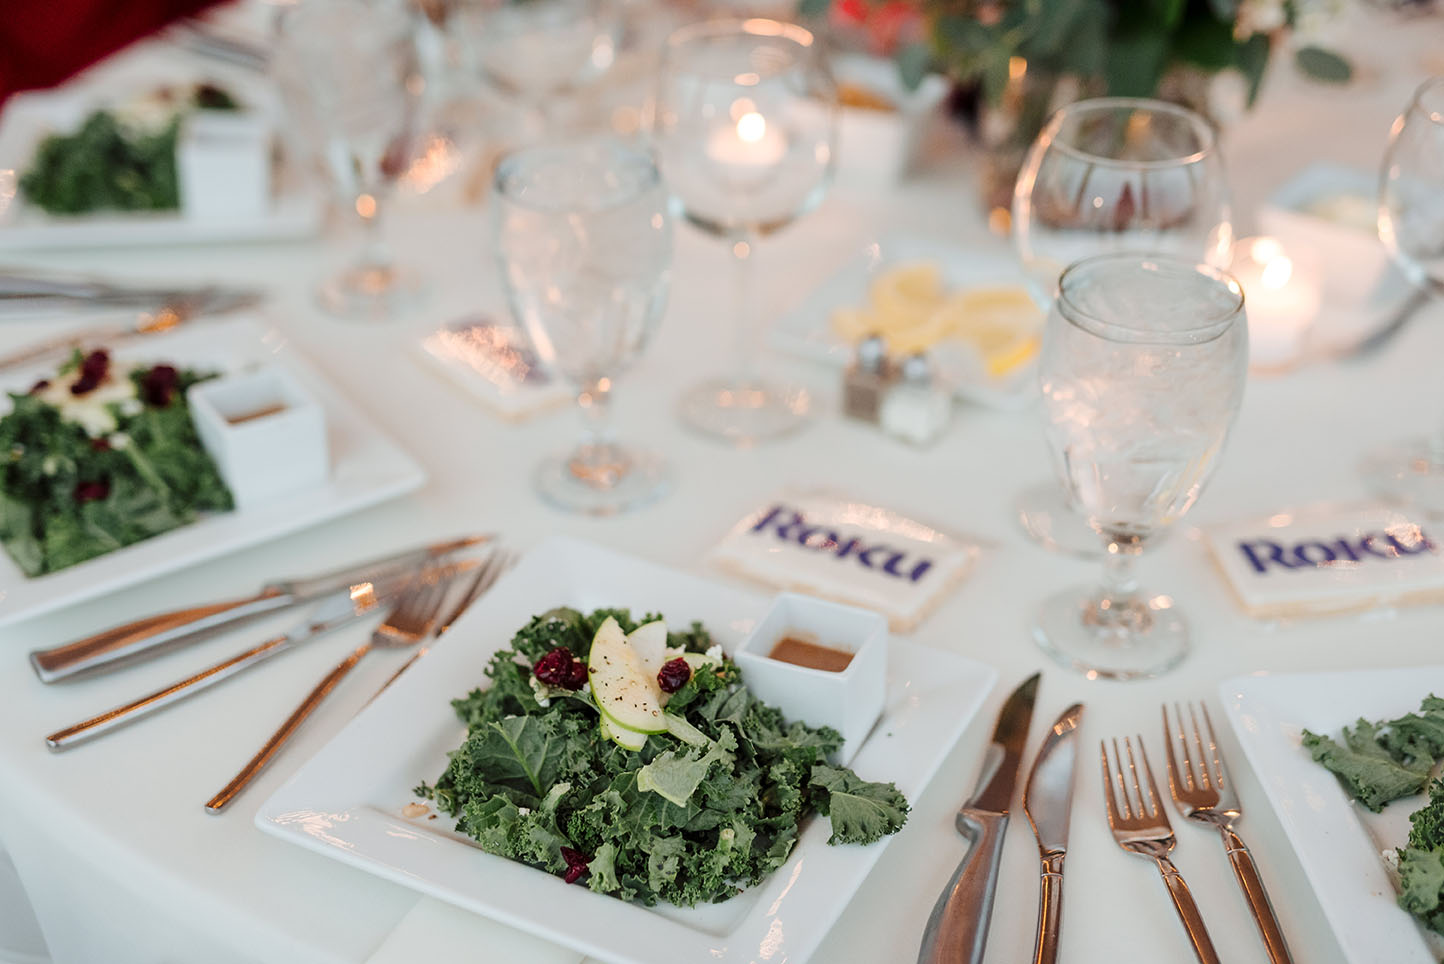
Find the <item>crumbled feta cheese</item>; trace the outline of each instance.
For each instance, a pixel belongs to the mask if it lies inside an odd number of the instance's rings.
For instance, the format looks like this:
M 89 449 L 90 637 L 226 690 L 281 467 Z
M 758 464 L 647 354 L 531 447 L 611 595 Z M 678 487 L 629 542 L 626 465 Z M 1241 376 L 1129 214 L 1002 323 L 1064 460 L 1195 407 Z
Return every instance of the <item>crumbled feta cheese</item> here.
M 713 659 L 721 660 L 723 656 L 723 651 L 720 644 L 714 644 L 706 650 L 704 655 Z
M 534 697 L 538 705 L 545 708 L 550 706 L 550 699 L 553 693 L 552 689 L 532 675 L 529 681 L 530 685 L 534 692 Z
M 524 807 L 518 807 L 518 815 L 524 817 L 530 814 L 531 812 L 530 808 Z

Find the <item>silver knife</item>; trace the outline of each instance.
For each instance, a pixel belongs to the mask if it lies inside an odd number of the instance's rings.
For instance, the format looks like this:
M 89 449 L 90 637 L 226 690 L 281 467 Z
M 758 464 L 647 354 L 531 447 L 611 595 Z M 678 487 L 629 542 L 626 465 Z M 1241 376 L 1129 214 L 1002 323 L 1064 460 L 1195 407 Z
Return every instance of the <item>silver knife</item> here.
M 440 564 L 417 572 L 399 573 L 358 586 L 349 594 L 337 594 L 324 599 L 298 624 L 290 630 L 174 684 L 84 721 L 55 732 L 46 737 L 47 747 L 57 752 L 90 740 L 148 716 L 234 676 L 250 667 L 379 611 L 418 578 L 449 580 L 472 565 L 470 561 Z
M 55 648 L 33 651 L 28 655 L 34 671 L 43 682 L 50 683 L 81 675 L 108 671 L 210 638 L 272 612 L 338 594 L 344 598 L 358 585 L 415 570 L 423 564 L 490 540 L 490 535 L 476 535 L 410 549 L 318 576 L 269 584 L 253 596 L 164 613 L 131 622 Z
M 1053 964 L 1057 958 L 1061 924 L 1063 867 L 1067 846 L 1077 753 L 1076 738 L 1083 711 L 1083 704 L 1073 704 L 1059 717 L 1049 732 L 1034 762 L 1024 793 L 1024 809 L 1039 844 L 1041 865 L 1040 902 L 1037 933 L 1033 958 L 1034 964 Z
M 997 872 L 1022 753 L 1030 725 L 1040 674 L 1035 674 L 1023 682 L 1004 702 L 984 762 L 976 792 L 957 814 L 956 827 L 972 844 L 931 913 L 918 957 L 919 964 L 982 964 L 997 878 Z

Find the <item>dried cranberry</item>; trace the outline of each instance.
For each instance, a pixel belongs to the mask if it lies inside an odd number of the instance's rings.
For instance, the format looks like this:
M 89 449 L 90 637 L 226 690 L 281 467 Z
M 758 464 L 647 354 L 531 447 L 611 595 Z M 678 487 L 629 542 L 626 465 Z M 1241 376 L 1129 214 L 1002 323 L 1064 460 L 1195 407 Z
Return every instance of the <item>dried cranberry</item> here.
M 564 881 L 569 884 L 577 881 L 587 870 L 591 858 L 572 848 L 563 846 L 560 850 L 561 854 L 567 865 L 567 869 L 563 876 Z
M 163 407 L 169 404 L 178 385 L 179 373 L 173 366 L 161 364 L 153 367 L 141 378 L 141 392 L 146 403 L 156 407 Z
M 555 686 L 570 690 L 579 690 L 587 680 L 586 667 L 567 648 L 557 647 L 543 656 L 534 666 L 534 674 L 539 681 L 549 686 Z
M 658 683 L 662 691 L 668 693 L 675 693 L 691 679 L 692 671 L 690 666 L 685 659 L 679 657 L 668 661 L 662 665 L 657 675 Z
M 76 485 L 73 495 L 76 502 L 83 503 L 105 499 L 109 493 L 109 484 L 105 481 L 82 481 Z
M 50 381 L 46 379 L 43 379 L 36 382 L 30 389 L 29 394 L 38 394 L 47 389 L 51 385 Z
M 91 448 L 95 451 L 108 451 L 113 448 L 108 438 L 104 437 L 99 437 L 91 440 Z
M 107 352 L 102 349 L 90 352 L 81 362 L 79 368 L 79 376 L 70 388 L 71 393 L 78 396 L 85 394 L 95 389 L 105 378 L 109 370 L 110 360 Z

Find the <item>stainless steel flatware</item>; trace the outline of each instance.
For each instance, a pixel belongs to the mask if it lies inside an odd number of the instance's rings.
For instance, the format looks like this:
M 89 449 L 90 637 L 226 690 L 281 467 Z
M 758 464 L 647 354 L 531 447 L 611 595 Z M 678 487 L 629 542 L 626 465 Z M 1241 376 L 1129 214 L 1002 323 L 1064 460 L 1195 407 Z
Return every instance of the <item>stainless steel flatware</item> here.
M 196 643 L 278 610 L 334 597 L 343 601 L 372 582 L 413 573 L 425 564 L 491 540 L 490 535 L 476 535 L 413 548 L 314 577 L 274 582 L 264 587 L 255 595 L 146 617 L 58 647 L 30 652 L 31 666 L 42 681 L 48 683 L 115 669 L 180 647 Z
M 1035 964 L 1052 964 L 1057 958 L 1062 916 L 1063 868 L 1067 848 L 1077 754 L 1077 738 L 1083 712 L 1083 704 L 1074 704 L 1062 713 L 1052 726 L 1034 762 L 1024 793 L 1024 810 L 1038 842 L 1041 864 L 1039 913 L 1033 960 Z
M 1292 964 L 1293 960 L 1255 862 L 1248 848 L 1233 829 L 1233 823 L 1241 817 L 1241 807 L 1221 755 L 1206 706 L 1201 707 L 1205 728 L 1200 727 L 1198 713 L 1193 704 L 1188 704 L 1189 733 L 1185 733 L 1183 709 L 1175 703 L 1172 726 L 1166 704 L 1162 709 L 1169 781 L 1172 797 L 1181 815 L 1217 830 L 1237 880 L 1256 922 L 1271 964 Z M 1195 752 L 1190 754 L 1190 741 Z
M 997 880 L 997 873 L 1023 748 L 1029 729 L 1040 676 L 1036 673 L 1023 682 L 1004 702 L 984 761 L 977 788 L 972 798 L 963 805 L 956 817 L 956 827 L 972 844 L 932 911 L 922 941 L 918 959 L 921 964 L 978 964 L 982 962 Z
M 1177 842 L 1162 803 L 1140 736 L 1136 759 L 1131 739 L 1125 739 L 1127 780 L 1125 776 L 1125 764 L 1116 739 L 1112 740 L 1114 764 L 1110 767 L 1107 744 L 1100 741 L 1103 784 L 1109 824 L 1116 842 L 1127 852 L 1154 860 L 1168 889 L 1178 915 L 1200 964 L 1221 964 L 1208 934 L 1201 915 L 1185 881 L 1168 856 Z
M 275 757 L 308 717 L 362 659 L 376 648 L 413 647 L 429 636 L 437 624 L 437 618 L 451 584 L 449 580 L 428 579 L 414 584 L 400 595 L 395 606 L 368 640 L 341 661 L 318 683 L 259 750 L 224 788 L 206 803 L 206 810 L 213 814 L 220 814 Z

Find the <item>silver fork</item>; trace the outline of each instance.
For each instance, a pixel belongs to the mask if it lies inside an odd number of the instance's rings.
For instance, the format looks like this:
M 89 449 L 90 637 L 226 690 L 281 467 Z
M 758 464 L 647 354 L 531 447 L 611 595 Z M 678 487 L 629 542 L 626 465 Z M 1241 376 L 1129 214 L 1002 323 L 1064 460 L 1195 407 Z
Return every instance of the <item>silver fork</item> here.
M 1167 887 L 1181 922 L 1192 944 L 1195 955 L 1202 964 L 1221 964 L 1196 904 L 1184 880 L 1168 856 L 1177 842 L 1167 816 L 1161 805 L 1155 781 L 1140 736 L 1138 754 L 1142 762 L 1143 782 L 1146 786 L 1146 800 L 1131 740 L 1125 738 L 1127 768 L 1132 780 L 1125 784 L 1123 761 L 1116 739 L 1112 740 L 1114 765 L 1110 767 L 1107 745 L 1100 740 L 1104 793 L 1110 828 L 1119 846 L 1126 851 L 1155 861 Z M 1118 796 L 1113 790 L 1116 781 Z M 1133 792 L 1129 795 L 1129 782 Z
M 1190 739 L 1185 733 L 1182 707 L 1174 704 L 1174 726 L 1170 725 L 1167 705 L 1162 707 L 1170 790 L 1181 816 L 1217 829 L 1221 836 L 1225 851 L 1252 913 L 1272 964 L 1292 964 L 1292 957 L 1251 853 L 1232 827 L 1233 822 L 1241 817 L 1241 807 L 1221 756 L 1206 705 L 1202 706 L 1204 727 L 1201 729 L 1194 704 L 1187 705 L 1192 741 L 1198 761 L 1196 766 L 1190 754 Z M 1180 756 L 1175 757 L 1175 742 Z M 1206 747 L 1203 734 L 1207 732 Z
M 206 810 L 214 815 L 222 812 L 274 758 L 309 716 L 361 659 L 375 649 L 408 647 L 418 644 L 430 635 L 451 584 L 450 580 L 432 578 L 423 580 L 404 592 L 396 606 L 368 640 L 335 666 L 315 687 L 254 756 L 221 791 L 206 804 Z

